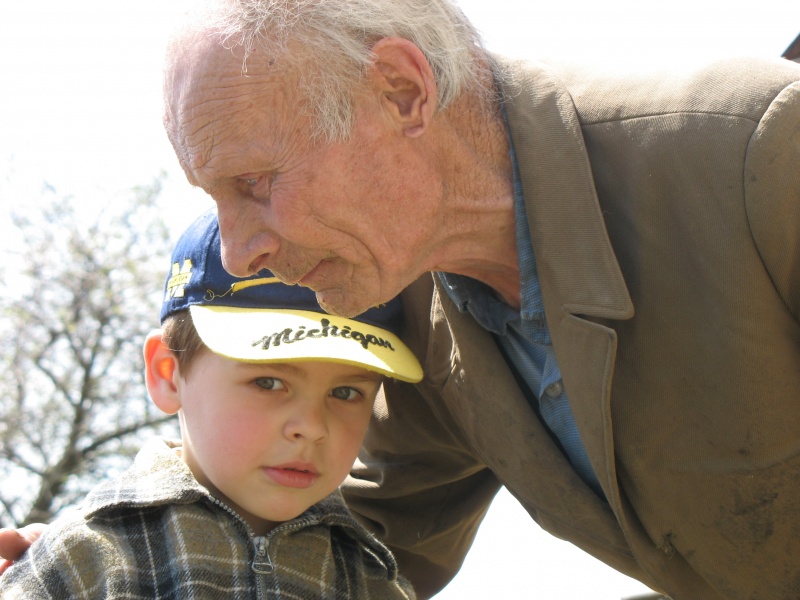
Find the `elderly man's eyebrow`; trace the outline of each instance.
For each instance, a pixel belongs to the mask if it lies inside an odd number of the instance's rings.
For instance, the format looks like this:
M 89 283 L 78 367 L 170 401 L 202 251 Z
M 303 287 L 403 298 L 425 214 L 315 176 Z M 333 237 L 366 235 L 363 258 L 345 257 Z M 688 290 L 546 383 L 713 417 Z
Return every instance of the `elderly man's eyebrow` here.
M 209 178 L 200 183 L 194 184 L 208 192 L 232 181 L 243 179 L 257 178 L 274 172 L 274 169 L 270 167 L 262 167 L 254 169 L 252 165 L 247 165 L 251 168 L 247 168 L 243 165 L 241 169 L 230 169 L 226 172 Z
M 221 176 L 206 180 L 202 182 L 198 181 L 194 176 L 189 180 L 192 185 L 201 189 L 207 194 L 213 196 L 215 192 L 226 184 L 239 178 L 239 175 L 232 175 L 228 176 Z

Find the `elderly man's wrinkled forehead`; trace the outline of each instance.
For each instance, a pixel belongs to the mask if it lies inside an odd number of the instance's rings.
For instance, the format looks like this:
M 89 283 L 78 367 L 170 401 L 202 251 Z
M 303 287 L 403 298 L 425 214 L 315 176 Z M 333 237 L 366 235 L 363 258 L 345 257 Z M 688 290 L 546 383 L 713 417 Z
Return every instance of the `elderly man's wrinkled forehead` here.
M 188 97 L 196 95 L 205 95 L 216 90 L 220 91 L 226 88 L 244 86 L 240 91 L 245 91 L 247 87 L 263 83 L 265 76 L 269 76 L 272 61 L 257 53 L 249 57 L 245 63 L 244 51 L 240 46 L 226 47 L 218 35 L 211 31 L 195 30 L 190 29 L 183 32 L 172 40 L 168 50 L 165 78 L 165 99 L 169 108 L 174 108 Z
M 275 111 L 286 107 L 285 91 L 292 89 L 285 74 L 274 65 L 274 61 L 259 52 L 252 52 L 248 57 L 245 69 L 244 53 L 241 47 L 230 48 L 223 45 L 218 36 L 206 32 L 188 31 L 171 44 L 165 76 L 164 93 L 165 107 L 164 122 L 167 133 L 191 182 L 195 184 L 194 172 L 208 163 L 215 146 L 227 138 L 241 134 L 252 126 L 254 107 L 269 107 Z

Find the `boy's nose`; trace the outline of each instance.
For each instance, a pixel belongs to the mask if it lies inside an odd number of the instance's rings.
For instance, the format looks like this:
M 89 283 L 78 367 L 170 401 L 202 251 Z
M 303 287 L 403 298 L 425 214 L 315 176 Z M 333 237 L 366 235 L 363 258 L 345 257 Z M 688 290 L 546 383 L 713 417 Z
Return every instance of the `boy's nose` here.
M 304 440 L 315 443 L 324 439 L 327 435 L 327 426 L 324 412 L 324 408 L 313 402 L 296 402 L 294 409 L 287 420 L 285 426 L 285 434 L 287 438 L 294 440 Z

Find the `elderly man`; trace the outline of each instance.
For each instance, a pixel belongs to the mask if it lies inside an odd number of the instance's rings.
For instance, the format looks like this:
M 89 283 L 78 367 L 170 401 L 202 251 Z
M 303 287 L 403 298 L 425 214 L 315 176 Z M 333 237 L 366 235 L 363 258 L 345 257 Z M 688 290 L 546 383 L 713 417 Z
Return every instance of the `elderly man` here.
M 800 598 L 800 66 L 787 62 L 728 61 L 689 73 L 619 78 L 510 60 L 485 53 L 473 28 L 448 0 L 225 0 L 180 35 L 172 46 L 166 77 L 166 128 L 190 183 L 204 188 L 218 203 L 226 269 L 242 277 L 267 267 L 287 281 L 311 287 L 329 311 L 350 316 L 402 292 L 408 323 L 406 339 L 424 365 L 426 379 L 416 386 L 389 383 L 347 490 L 349 504 L 394 550 L 422 596 L 434 594 L 455 574 L 499 485 L 505 485 L 543 528 L 676 600 Z

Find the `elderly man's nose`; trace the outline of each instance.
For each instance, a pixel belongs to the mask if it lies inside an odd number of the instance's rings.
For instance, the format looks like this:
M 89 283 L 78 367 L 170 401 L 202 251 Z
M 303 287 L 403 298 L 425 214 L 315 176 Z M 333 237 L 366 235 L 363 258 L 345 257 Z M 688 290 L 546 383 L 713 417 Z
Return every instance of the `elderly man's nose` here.
M 229 242 L 223 240 L 221 252 L 223 265 L 226 271 L 237 277 L 247 277 L 255 274 L 265 268 L 269 268 L 269 258 L 277 249 L 277 239 L 273 234 L 266 233 L 258 235 L 252 243 L 239 244 L 236 240 Z
M 246 277 L 254 274 L 268 266 L 269 257 L 278 251 L 279 241 L 276 235 L 265 228 L 254 219 L 238 218 L 231 219 L 225 218 L 221 212 L 219 216 L 220 226 L 222 262 L 226 270 L 231 274 L 238 277 Z
M 238 277 L 246 277 L 250 275 L 249 268 L 250 261 L 247 260 L 244 253 L 233 248 L 231 244 L 223 244 L 222 249 L 222 262 L 226 271 L 232 275 Z

